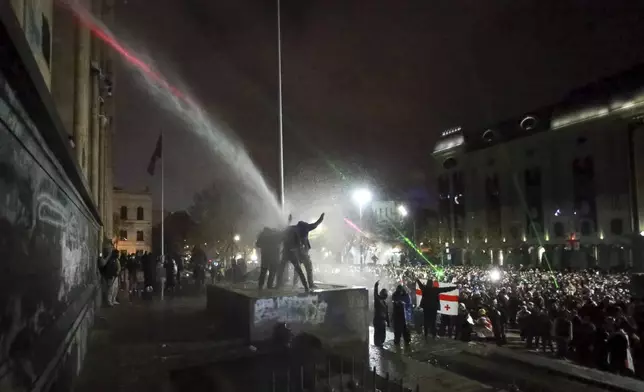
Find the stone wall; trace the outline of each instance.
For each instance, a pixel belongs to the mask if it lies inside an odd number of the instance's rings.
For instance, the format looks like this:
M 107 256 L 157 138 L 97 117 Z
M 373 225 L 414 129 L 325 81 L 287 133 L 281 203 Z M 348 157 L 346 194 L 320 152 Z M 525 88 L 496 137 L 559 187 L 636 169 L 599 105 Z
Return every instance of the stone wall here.
M 43 132 L 52 131 L 37 128 L 36 123 L 42 124 L 41 118 L 35 119 L 48 113 L 29 113 L 12 88 L 13 82 L 0 73 L 0 266 L 0 366 L 0 390 L 45 390 L 57 385 L 55 389 L 64 390 L 62 378 L 55 384 L 60 374 L 74 375 L 78 373 L 86 350 L 87 332 L 91 325 L 96 304 L 97 282 L 96 260 L 98 253 L 99 224 L 76 187 L 61 164 L 61 157 L 54 154 L 42 137 Z

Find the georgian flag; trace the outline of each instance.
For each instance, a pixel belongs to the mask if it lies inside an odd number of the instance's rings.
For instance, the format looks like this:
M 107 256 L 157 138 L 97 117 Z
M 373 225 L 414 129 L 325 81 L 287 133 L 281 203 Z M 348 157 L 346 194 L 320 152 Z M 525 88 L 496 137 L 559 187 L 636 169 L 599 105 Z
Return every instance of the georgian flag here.
M 444 293 L 439 294 L 440 304 L 440 309 L 437 313 L 455 316 L 458 315 L 459 291 L 458 289 L 454 289 L 454 290 Z M 433 283 L 433 287 L 438 287 L 453 286 L 453 284 L 447 283 L 442 283 L 435 281 Z M 417 303 L 420 304 L 422 296 L 422 291 L 417 287 L 416 292 Z

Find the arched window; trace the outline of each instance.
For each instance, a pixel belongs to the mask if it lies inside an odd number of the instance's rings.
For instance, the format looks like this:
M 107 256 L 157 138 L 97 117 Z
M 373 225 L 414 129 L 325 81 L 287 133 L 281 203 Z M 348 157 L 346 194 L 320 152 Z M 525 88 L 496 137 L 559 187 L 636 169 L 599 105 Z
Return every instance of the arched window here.
M 457 163 L 456 159 L 452 158 L 447 158 L 443 163 L 443 167 L 448 170 L 453 168 L 456 167 Z
M 495 132 L 489 129 L 483 133 L 482 138 L 485 142 L 489 143 L 493 142 L 496 138 Z
M 526 116 L 520 123 L 520 127 L 523 129 L 527 131 L 533 130 L 535 129 L 537 125 L 537 121 L 535 117 L 531 116 Z
M 120 211 L 120 219 L 123 220 L 127 220 L 128 218 L 128 210 L 127 206 L 121 206 Z
M 143 207 L 139 206 L 137 209 L 137 220 L 144 220 L 144 211 Z

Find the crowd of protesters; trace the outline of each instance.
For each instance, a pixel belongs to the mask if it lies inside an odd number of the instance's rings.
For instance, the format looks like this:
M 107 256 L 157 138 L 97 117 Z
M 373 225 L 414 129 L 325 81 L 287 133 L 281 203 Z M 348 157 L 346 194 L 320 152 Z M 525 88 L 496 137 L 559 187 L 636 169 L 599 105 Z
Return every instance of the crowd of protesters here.
M 415 303 L 416 282 L 440 281 L 459 288 L 459 316 L 439 315 L 439 333 L 463 340 L 488 337 L 500 345 L 507 344 L 506 330 L 518 331 L 526 348 L 547 352 L 556 357 L 572 360 L 584 365 L 624 375 L 644 376 L 644 354 L 642 342 L 644 331 L 644 303 L 641 298 L 632 298 L 630 291 L 630 275 L 626 273 L 607 273 L 595 270 L 571 271 L 547 271 L 531 268 L 487 268 L 464 266 L 437 268 L 421 266 L 370 265 L 361 270 L 355 266 L 339 272 L 337 267 L 331 267 L 334 273 L 345 276 L 352 274 L 365 280 L 379 280 L 381 286 L 399 292 L 403 287 Z M 431 320 L 425 317 L 415 317 L 416 324 Z M 435 329 L 434 324 L 423 328 Z M 385 293 L 374 292 L 375 297 Z
M 181 285 L 181 278 L 183 270 L 183 260 L 179 257 L 168 255 L 162 260 L 160 256 L 156 256 L 149 252 L 139 252 L 133 255 L 121 252 L 108 245 L 98 260 L 98 270 L 101 278 L 103 295 L 103 302 L 106 306 L 111 307 L 119 304 L 118 295 L 120 291 L 125 292 L 130 300 L 154 292 L 159 293 L 163 296 L 166 291 L 172 291 Z

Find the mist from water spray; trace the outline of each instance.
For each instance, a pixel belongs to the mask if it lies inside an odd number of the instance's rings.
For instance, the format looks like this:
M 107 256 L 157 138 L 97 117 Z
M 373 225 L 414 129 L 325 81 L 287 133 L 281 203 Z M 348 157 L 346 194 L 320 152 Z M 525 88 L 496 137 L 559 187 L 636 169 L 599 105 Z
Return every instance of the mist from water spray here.
M 142 61 L 140 57 L 150 57 L 136 54 L 126 45 L 116 38 L 108 28 L 77 0 L 61 0 L 95 36 L 100 39 L 121 55 L 129 69 L 139 74 L 141 83 L 147 92 L 163 107 L 180 119 L 193 134 L 206 143 L 209 149 L 228 165 L 231 171 L 248 192 L 242 192 L 242 197 L 253 207 L 265 206 L 262 210 L 265 214 L 266 224 L 276 225 L 286 223 L 275 195 L 270 189 L 259 171 L 240 142 L 226 134 L 226 127 L 219 121 L 214 120 L 188 93 L 173 86 L 152 66 L 150 61 L 146 62 Z

